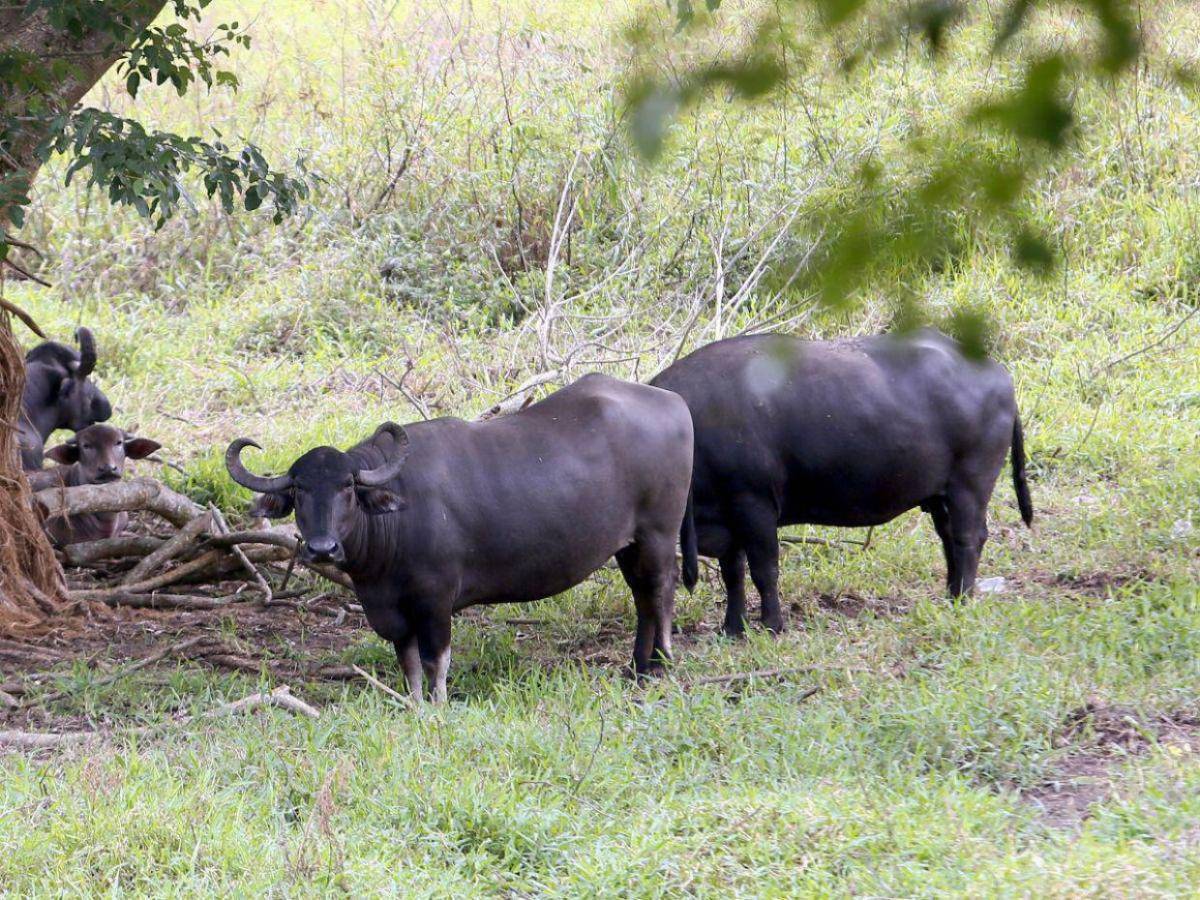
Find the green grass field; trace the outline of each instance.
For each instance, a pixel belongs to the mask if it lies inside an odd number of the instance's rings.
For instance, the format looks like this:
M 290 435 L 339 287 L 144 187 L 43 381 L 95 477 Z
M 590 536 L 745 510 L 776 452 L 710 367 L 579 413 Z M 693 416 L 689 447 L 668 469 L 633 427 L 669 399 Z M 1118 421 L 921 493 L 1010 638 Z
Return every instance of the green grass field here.
M 552 600 L 472 615 L 455 625 L 450 704 L 409 711 L 360 681 L 342 685 L 291 683 L 322 717 L 302 720 L 280 710 L 121 738 L 121 729 L 200 711 L 259 688 L 260 680 L 195 666 L 157 666 L 104 685 L 84 660 L 37 690 L 67 695 L 47 706 L 47 720 L 110 728 L 114 737 L 69 750 L 0 756 L 0 893 L 407 896 L 1193 896 L 1200 881 L 1200 96 L 1152 67 L 1114 89 L 1081 86 L 1075 148 L 1037 186 L 1033 217 L 1053 236 L 1062 260 L 1052 277 L 1035 280 L 1012 266 L 1003 243 L 963 228 L 961 254 L 943 272 L 897 272 L 937 322 L 960 309 L 986 309 L 1024 414 L 1036 517 L 1026 531 L 1001 475 L 980 575 L 1005 584 L 960 605 L 943 598 L 940 546 L 926 517 L 911 513 L 874 532 L 868 547 L 796 545 L 787 549 L 782 588 L 791 629 L 776 641 L 755 627 L 741 644 L 720 637 L 721 595 L 710 571 L 694 597 L 680 594 L 678 663 L 668 678 L 642 686 L 620 670 L 632 643 L 632 605 L 614 572 Z M 345 0 L 341 3 L 216 3 L 210 15 L 250 23 L 255 48 L 232 62 L 243 83 L 237 95 L 147 94 L 132 108 L 113 79 L 89 99 L 134 113 L 145 123 L 257 140 L 281 164 L 302 153 L 322 181 L 307 218 L 277 227 L 254 215 L 226 217 L 196 193 L 195 208 L 156 231 L 44 171 L 25 237 L 51 253 L 43 272 L 55 288 L 7 283 L 6 295 L 65 338 L 77 323 L 96 329 L 102 353 L 97 378 L 117 407 L 114 422 L 161 440 L 182 471 L 164 477 L 197 498 L 242 516 L 249 500 L 223 473 L 221 452 L 231 437 L 259 437 L 267 452 L 247 461 L 276 469 L 316 443 L 351 444 L 388 417 L 475 416 L 531 377 L 556 372 L 544 392 L 591 369 L 646 380 L 683 348 L 768 324 L 819 337 L 879 331 L 894 311 L 882 288 L 848 311 L 830 311 L 758 275 L 806 247 L 800 223 L 846 196 L 854 167 L 915 131 L 937 138 L 965 99 L 985 93 L 1013 73 L 989 61 L 983 13 L 954 37 L 957 53 L 932 64 L 915 50 L 833 75 L 817 61 L 784 95 L 743 106 L 716 96 L 675 130 L 664 159 L 653 167 L 637 160 L 621 128 L 622 30 L 637 8 L 596 2 L 483 4 L 469 8 Z M 1200 62 L 1200 14 L 1188 3 L 1144 8 L 1153 50 Z M 382 679 L 401 681 L 390 649 L 364 628 L 337 658 L 374 668 Z M 1036 40 L 1069 40 L 1081 27 L 1064 13 L 1045 17 Z M 767 668 L 794 670 L 779 678 L 696 684 L 698 679 Z M 862 541 L 866 533 L 795 528 L 794 536 Z M 670 27 L 662 3 L 644 13 Z

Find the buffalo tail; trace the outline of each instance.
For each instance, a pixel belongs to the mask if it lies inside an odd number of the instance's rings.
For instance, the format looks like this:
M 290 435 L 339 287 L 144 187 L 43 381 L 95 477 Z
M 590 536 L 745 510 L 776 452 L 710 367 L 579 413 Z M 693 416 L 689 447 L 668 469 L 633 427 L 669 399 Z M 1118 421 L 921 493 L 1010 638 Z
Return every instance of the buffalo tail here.
M 682 557 L 682 579 L 685 587 L 689 592 L 693 592 L 699 578 L 698 544 L 694 518 L 693 490 L 690 486 L 680 533 L 680 541 Z
M 1011 463 L 1013 483 L 1017 499 L 1018 506 L 1024 523 L 1029 527 L 1032 523 L 1034 513 L 1026 476 L 1025 465 L 1026 461 L 1022 423 L 1019 414 L 1014 417 L 1013 434 L 1011 448 Z

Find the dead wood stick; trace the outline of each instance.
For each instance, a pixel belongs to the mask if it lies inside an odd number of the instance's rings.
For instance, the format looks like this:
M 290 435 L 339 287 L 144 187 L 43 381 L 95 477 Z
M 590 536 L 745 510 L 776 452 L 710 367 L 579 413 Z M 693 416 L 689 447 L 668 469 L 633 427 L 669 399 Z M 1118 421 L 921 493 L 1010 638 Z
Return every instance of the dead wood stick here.
M 355 673 L 364 679 L 370 684 L 385 694 L 399 701 L 406 706 L 410 707 L 414 705 L 414 701 L 411 697 L 401 694 L 378 679 L 357 665 L 352 665 L 351 667 Z
M 208 539 L 207 546 L 229 548 L 236 545 L 247 544 L 257 544 L 277 546 L 292 550 L 298 545 L 298 541 L 294 536 L 282 531 L 260 530 L 262 531 L 231 531 L 221 534 L 215 534 Z
M 47 518 L 60 517 L 90 513 L 147 510 L 155 513 L 177 527 L 182 527 L 202 513 L 200 507 L 190 500 L 152 479 L 138 478 L 121 482 L 48 489 L 35 493 L 35 500 L 42 508 Z
M 102 589 L 80 590 L 71 592 L 72 599 L 83 600 L 98 600 L 103 601 L 108 597 L 119 594 L 140 593 L 148 593 L 156 589 L 179 581 L 186 577 L 213 567 L 221 559 L 222 553 L 218 550 L 211 550 L 162 574 L 140 582 L 113 588 Z
M 231 604 L 230 599 L 197 595 L 141 593 L 119 592 L 103 597 L 103 602 L 110 606 L 119 607 L 161 609 L 209 610 L 222 608 Z
M 215 535 L 209 539 L 208 546 L 225 547 L 244 544 L 262 544 L 285 548 L 295 553 L 299 546 L 299 540 L 294 536 L 283 531 L 267 530 L 231 532 L 227 534 Z M 354 591 L 353 583 L 349 577 L 334 567 L 320 564 L 302 563 L 304 567 L 348 591 Z
M 782 535 L 779 539 L 781 543 L 798 545 L 803 544 L 830 547 L 843 546 L 847 545 L 852 546 L 859 546 L 866 547 L 867 543 L 863 541 L 859 541 L 839 539 L 826 539 L 817 537 Z
M 223 704 L 194 718 L 203 720 L 212 719 L 232 713 L 248 710 L 263 706 L 274 706 L 315 719 L 320 717 L 320 711 L 292 694 L 289 686 L 283 685 L 269 692 L 260 692 L 232 702 Z
M 90 740 L 100 736 L 100 732 L 81 732 L 45 733 L 14 731 L 0 731 L 0 747 L 10 747 L 18 749 L 41 749 L 54 748 Z
M 135 584 L 143 580 L 159 567 L 182 553 L 187 546 L 195 541 L 200 533 L 211 526 L 212 518 L 211 512 L 196 517 L 186 524 L 174 535 L 135 565 L 122 579 L 122 585 Z
M 91 687 L 102 686 L 111 683 L 147 666 L 151 665 L 174 653 L 178 653 L 204 640 L 208 639 L 208 635 L 199 635 L 173 644 L 160 649 L 92 682 Z M 38 704 L 49 703 L 68 695 L 69 691 L 57 691 L 36 700 Z M 33 699 L 26 697 L 24 705 L 33 705 Z
M 477 421 L 483 421 L 519 410 L 526 404 L 532 391 L 537 387 L 560 378 L 563 373 L 563 369 L 556 369 L 536 375 L 527 380 L 503 399 L 477 416 Z
M 252 577 L 264 595 L 264 606 L 270 606 L 274 598 L 272 589 L 269 583 L 256 566 L 252 563 L 238 544 L 234 544 L 230 548 L 246 570 Z M 209 503 L 209 511 L 215 526 L 221 534 L 227 534 L 231 531 L 226 520 L 215 504 Z
M 20 654 L 38 659 L 43 662 L 60 662 L 68 658 L 68 655 L 43 647 L 38 647 L 0 637 L 0 649 L 8 649 Z
M 20 705 L 20 702 L 12 695 L 0 689 L 0 706 L 11 709 L 16 708 Z
M 183 725 L 199 720 L 210 720 L 233 713 L 247 711 L 266 706 L 272 706 L 311 718 L 319 718 L 320 711 L 291 693 L 290 688 L 285 685 L 266 693 L 257 693 L 233 702 L 226 703 L 193 717 L 184 717 L 155 726 L 134 728 L 115 732 L 77 732 L 45 733 L 14 731 L 0 731 L 0 747 L 10 747 L 18 749 L 50 749 L 84 742 L 110 736 L 127 736 L 145 734 L 168 725 Z
M 130 556 L 144 556 L 157 550 L 164 542 L 161 538 L 136 535 L 125 535 L 94 541 L 68 545 L 61 550 L 64 563 L 70 566 L 84 566 L 105 559 L 114 559 Z
M 870 670 L 863 667 L 845 666 L 824 666 L 814 665 L 780 668 L 765 669 L 711 676 L 707 676 L 681 683 L 684 687 L 693 687 L 703 685 L 728 684 L 746 680 L 779 678 L 794 674 L 820 672 L 826 671 L 835 672 L 869 672 Z

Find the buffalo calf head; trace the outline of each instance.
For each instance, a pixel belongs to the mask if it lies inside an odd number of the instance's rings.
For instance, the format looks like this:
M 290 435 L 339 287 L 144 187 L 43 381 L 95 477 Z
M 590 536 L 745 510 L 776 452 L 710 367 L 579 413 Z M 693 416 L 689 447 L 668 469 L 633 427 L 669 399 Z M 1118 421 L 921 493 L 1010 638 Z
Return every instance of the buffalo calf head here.
M 126 459 L 143 459 L 160 449 L 161 445 L 153 440 L 133 436 L 113 426 L 96 424 L 83 428 L 67 441 L 46 451 L 46 456 L 63 465 L 77 465 L 79 471 L 78 484 L 100 484 L 118 481 L 122 478 Z

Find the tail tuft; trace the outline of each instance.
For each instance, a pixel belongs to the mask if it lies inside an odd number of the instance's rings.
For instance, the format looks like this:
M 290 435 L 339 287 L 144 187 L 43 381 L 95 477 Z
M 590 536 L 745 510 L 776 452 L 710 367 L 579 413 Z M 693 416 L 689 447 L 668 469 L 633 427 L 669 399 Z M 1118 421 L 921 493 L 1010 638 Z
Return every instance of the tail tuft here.
M 1018 506 L 1024 523 L 1028 526 L 1032 525 L 1034 513 L 1026 476 L 1025 466 L 1026 462 L 1022 424 L 1018 413 L 1014 419 L 1013 434 L 1011 448 L 1011 463 L 1013 483 L 1017 499 Z

